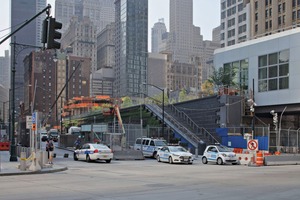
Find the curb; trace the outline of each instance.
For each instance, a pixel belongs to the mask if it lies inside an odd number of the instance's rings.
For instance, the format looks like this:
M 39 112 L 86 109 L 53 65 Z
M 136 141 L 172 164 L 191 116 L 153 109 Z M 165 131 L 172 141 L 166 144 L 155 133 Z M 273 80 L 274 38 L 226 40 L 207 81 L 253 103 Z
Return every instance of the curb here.
M 47 170 L 34 171 L 22 172 L 12 172 L 4 173 L 0 173 L 0 176 L 8 176 L 21 175 L 25 175 L 40 174 L 52 173 L 64 171 L 68 170 L 68 168 L 66 167 L 62 167 L 62 168 Z

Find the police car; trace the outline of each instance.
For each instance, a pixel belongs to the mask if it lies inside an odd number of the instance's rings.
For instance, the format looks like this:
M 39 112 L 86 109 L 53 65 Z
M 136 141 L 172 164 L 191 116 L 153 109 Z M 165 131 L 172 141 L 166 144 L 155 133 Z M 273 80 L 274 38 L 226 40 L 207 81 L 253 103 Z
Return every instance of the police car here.
M 228 148 L 224 146 L 220 145 L 208 145 L 205 150 L 202 158 L 202 162 L 203 164 L 207 164 L 209 162 L 213 162 L 218 164 L 219 165 L 226 164 L 224 163 L 229 163 L 234 165 L 238 164 L 238 160 L 235 153 L 233 152 Z
M 160 149 L 159 149 L 157 153 L 157 157 L 156 157 L 158 162 L 167 162 L 171 164 L 174 163 L 183 163 L 192 164 L 194 159 L 193 160 L 193 155 L 184 148 L 180 146 L 165 146 Z
M 156 158 L 157 152 L 160 148 L 166 145 L 168 145 L 167 144 L 166 140 L 162 139 L 148 138 L 137 138 L 134 145 L 134 150 L 141 150 L 142 148 L 143 154 L 146 157 L 151 157 Z
M 88 162 L 90 162 L 96 160 L 104 160 L 107 162 L 105 163 L 110 163 L 113 158 L 113 154 L 111 149 L 107 146 L 103 144 L 91 143 L 85 143 L 81 148 L 74 151 L 74 160 L 85 160 Z

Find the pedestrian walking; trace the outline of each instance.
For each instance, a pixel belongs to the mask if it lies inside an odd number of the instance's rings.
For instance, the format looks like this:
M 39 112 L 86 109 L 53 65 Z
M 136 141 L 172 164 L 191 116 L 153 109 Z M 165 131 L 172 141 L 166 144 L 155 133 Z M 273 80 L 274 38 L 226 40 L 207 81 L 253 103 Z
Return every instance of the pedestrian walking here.
M 47 139 L 46 146 L 46 150 L 48 153 L 48 164 L 53 164 L 53 158 L 54 146 L 52 138 L 51 137 L 48 141 Z

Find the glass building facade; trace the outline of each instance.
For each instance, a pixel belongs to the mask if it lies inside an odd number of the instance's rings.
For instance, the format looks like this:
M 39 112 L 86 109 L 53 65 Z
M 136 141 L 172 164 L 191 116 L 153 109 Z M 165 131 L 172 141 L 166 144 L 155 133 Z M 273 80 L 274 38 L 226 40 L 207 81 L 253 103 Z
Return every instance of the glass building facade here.
M 115 50 L 116 65 L 115 68 L 115 76 L 114 93 L 116 97 L 135 96 L 141 92 L 146 94 L 146 85 L 142 85 L 147 82 L 148 51 L 148 0 L 116 0 L 115 3 L 116 16 L 115 17 L 116 21 Z

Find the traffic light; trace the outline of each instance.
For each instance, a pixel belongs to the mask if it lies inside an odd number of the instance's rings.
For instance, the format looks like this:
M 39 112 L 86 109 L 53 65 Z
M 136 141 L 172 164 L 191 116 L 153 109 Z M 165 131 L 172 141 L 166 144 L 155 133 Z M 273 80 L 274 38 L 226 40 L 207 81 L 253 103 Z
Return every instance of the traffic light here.
M 46 19 L 48 18 L 44 19 L 43 24 L 42 34 L 41 43 L 45 44 L 46 42 L 47 44 L 48 27 L 48 19 Z
M 47 49 L 60 49 L 61 45 L 60 43 L 55 40 L 60 39 L 61 39 L 62 34 L 56 30 L 62 28 L 62 23 L 58 22 L 56 22 L 55 18 L 50 17 L 49 19 L 48 17 L 48 21 L 47 38 Z

